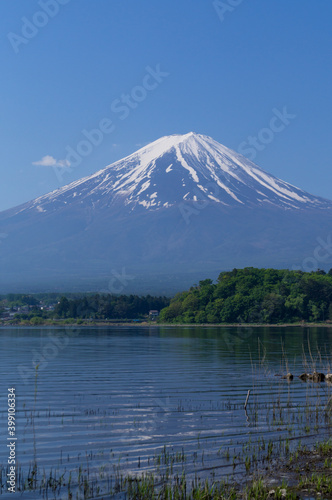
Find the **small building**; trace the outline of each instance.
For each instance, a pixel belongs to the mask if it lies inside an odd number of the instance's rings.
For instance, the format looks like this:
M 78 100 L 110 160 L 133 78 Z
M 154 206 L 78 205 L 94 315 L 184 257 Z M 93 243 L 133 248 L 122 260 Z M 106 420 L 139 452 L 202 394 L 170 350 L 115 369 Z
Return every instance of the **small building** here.
M 159 315 L 159 311 L 157 310 L 150 310 L 149 313 L 149 319 L 151 320 L 155 320 L 157 319 Z

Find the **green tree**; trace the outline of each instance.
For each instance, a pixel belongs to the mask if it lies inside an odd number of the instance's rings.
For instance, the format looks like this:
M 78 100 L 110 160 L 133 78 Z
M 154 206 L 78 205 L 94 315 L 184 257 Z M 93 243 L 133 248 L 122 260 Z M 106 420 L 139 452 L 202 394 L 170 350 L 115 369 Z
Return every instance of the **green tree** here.
M 326 274 L 319 272 L 309 272 L 268 269 L 245 268 L 220 273 L 216 285 L 210 280 L 201 280 L 198 286 L 193 286 L 186 292 L 179 294 L 171 301 L 171 305 L 162 311 L 161 318 L 167 321 L 174 322 L 219 323 L 234 323 L 241 322 L 256 323 L 260 322 L 269 323 L 288 322 L 303 320 L 315 321 L 324 320 L 331 316 L 332 290 L 332 274 Z
M 30 323 L 32 325 L 40 325 L 44 323 L 44 322 L 43 318 L 36 316 L 35 316 L 31 318 Z
M 55 314 L 63 318 L 67 317 L 70 307 L 69 300 L 65 297 L 63 296 L 58 303 L 55 308 Z
M 332 301 L 329 306 L 329 310 L 328 314 L 329 318 L 328 319 L 332 321 Z
M 305 316 L 304 303 L 305 305 L 305 296 L 304 294 L 300 294 L 298 295 L 289 295 L 285 300 L 285 308 L 289 310 L 288 311 L 287 315 L 290 319 L 295 317 L 301 319 Z

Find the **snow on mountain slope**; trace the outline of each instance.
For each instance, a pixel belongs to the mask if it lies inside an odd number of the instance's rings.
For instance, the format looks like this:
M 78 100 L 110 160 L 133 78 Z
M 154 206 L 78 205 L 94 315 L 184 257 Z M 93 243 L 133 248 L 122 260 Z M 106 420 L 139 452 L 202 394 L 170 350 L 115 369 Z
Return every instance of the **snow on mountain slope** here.
M 306 262 L 308 256 L 315 255 L 318 235 L 328 235 L 331 227 L 332 202 L 313 196 L 270 175 L 242 156 L 206 136 L 190 133 L 161 138 L 127 157 L 91 175 L 25 204 L 0 213 L 0 233 L 6 236 L 1 243 L 0 262 L 0 285 L 5 290 L 22 291 L 23 284 L 30 290 L 70 289 L 74 286 L 81 290 L 104 290 L 106 282 L 111 282 L 116 273 L 127 272 L 136 279 L 138 289 L 142 292 L 142 280 L 146 280 L 149 292 L 161 293 L 170 282 L 181 290 L 193 283 L 193 271 L 203 278 L 215 276 L 222 270 L 249 266 L 287 268 Z M 185 219 L 183 207 L 204 208 L 194 211 L 198 216 Z
M 142 207 L 148 210 L 155 210 L 189 201 L 197 202 L 209 200 L 227 206 L 256 206 L 273 205 L 284 209 L 315 208 L 332 208 L 332 202 L 311 195 L 269 174 L 243 156 L 220 144 L 209 137 L 191 132 L 187 134 L 166 136 L 155 141 L 127 157 L 112 164 L 90 176 L 81 179 L 19 207 L 19 211 L 32 210 L 46 212 L 68 204 L 87 204 L 93 206 L 109 206 L 115 203 L 123 204 L 132 210 Z

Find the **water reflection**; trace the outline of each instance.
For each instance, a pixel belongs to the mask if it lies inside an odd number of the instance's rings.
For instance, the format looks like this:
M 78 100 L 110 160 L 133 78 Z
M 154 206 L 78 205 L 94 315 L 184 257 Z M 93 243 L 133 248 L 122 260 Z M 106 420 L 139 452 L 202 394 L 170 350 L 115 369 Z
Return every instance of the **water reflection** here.
M 257 443 L 261 440 L 283 443 L 305 437 L 309 440 L 327 432 L 329 423 L 324 420 L 322 411 L 330 396 L 330 384 L 303 383 L 296 376 L 291 383 L 275 375 L 291 372 L 298 376 L 303 370 L 304 357 L 319 370 L 325 371 L 329 368 L 332 328 L 275 328 L 155 327 L 128 327 L 64 329 L 58 328 L 8 328 L 0 330 L 1 388 L 1 438 L 4 443 L 7 435 L 5 404 L 8 386 L 16 386 L 18 415 L 17 426 L 19 463 L 25 470 L 31 465 L 35 449 L 37 465 L 47 471 L 51 468 L 78 470 L 83 464 L 100 476 L 100 470 L 129 472 L 158 471 L 173 455 L 173 466 L 194 474 L 210 475 L 218 469 L 218 474 L 242 473 L 241 460 L 230 464 L 230 456 L 240 457 L 250 442 Z M 243 408 L 249 388 L 251 392 L 246 413 Z M 3 446 L 0 451 L 0 460 L 4 465 L 6 456 Z M 319 407 L 316 422 L 310 410 Z M 35 378 L 35 365 L 39 363 L 38 374 Z

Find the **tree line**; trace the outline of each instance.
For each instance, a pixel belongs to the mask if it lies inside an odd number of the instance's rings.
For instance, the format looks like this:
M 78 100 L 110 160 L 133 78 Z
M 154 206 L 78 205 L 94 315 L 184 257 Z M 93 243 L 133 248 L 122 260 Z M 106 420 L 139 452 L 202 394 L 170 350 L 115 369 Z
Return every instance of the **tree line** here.
M 63 296 L 55 307 L 54 312 L 54 316 L 58 318 L 103 319 L 135 319 L 143 318 L 148 314 L 150 310 L 157 310 L 159 311 L 169 305 L 170 300 L 165 297 L 154 297 L 150 295 L 145 296 L 129 295 L 103 295 L 97 294 L 75 299 L 69 299 Z
M 279 323 L 332 321 L 332 269 L 327 273 L 321 270 L 309 273 L 298 271 L 267 269 L 248 268 L 234 269 L 229 272 L 221 272 L 216 283 L 209 279 L 201 281 L 186 291 L 178 294 L 171 300 L 170 305 L 162 310 L 159 319 L 160 323 L 231 323 Z
M 77 320 L 122 320 L 143 319 L 147 318 L 150 310 L 157 310 L 159 311 L 169 305 L 170 299 L 166 297 L 129 295 L 95 294 L 91 293 L 85 294 L 66 294 L 62 295 L 54 294 L 37 294 L 33 295 L 25 294 L 8 294 L 0 296 L 0 316 L 5 313 L 6 308 L 13 312 L 17 312 L 10 322 L 28 322 L 32 324 L 42 324 L 48 321 L 55 320 L 65 320 L 70 323 Z M 23 306 L 27 309 L 28 305 L 28 310 L 22 311 Z

